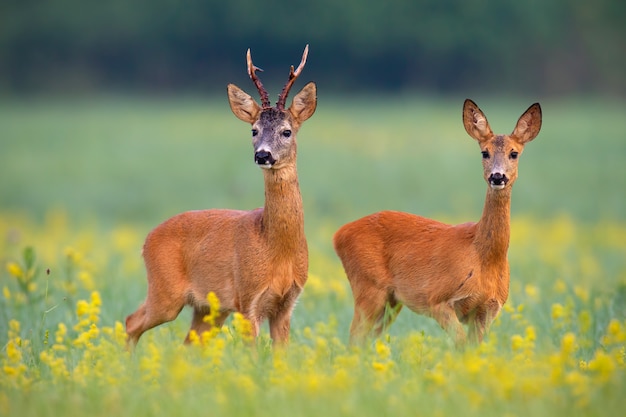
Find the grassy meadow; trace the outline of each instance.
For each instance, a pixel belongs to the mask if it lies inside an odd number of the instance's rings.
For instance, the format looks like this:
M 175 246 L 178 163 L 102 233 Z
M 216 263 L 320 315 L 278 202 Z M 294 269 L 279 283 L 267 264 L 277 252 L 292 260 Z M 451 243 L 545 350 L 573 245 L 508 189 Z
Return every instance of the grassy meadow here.
M 181 211 L 203 208 L 251 209 L 264 204 L 262 175 L 253 163 L 249 127 L 232 116 L 225 97 L 46 99 L 0 100 L 0 414 L 44 416 L 183 415 L 247 416 L 252 415 L 377 415 L 581 416 L 622 414 L 626 403 L 626 167 L 626 102 L 578 98 L 541 100 L 544 120 L 541 134 L 525 148 L 512 200 L 511 289 L 509 300 L 482 345 L 458 351 L 434 321 L 405 310 L 381 338 L 360 349 L 346 345 L 353 307 L 350 289 L 330 239 L 340 225 L 380 209 L 402 210 L 453 223 L 478 220 L 486 197 L 478 146 L 464 131 L 460 117 L 464 97 L 442 98 L 395 96 L 331 98 L 321 90 L 316 114 L 304 124 L 298 136 L 298 165 L 310 252 L 309 279 L 293 315 L 290 346 L 284 351 L 272 350 L 266 324 L 254 348 L 249 347 L 245 320 L 232 316 L 224 328 L 206 334 L 189 347 L 181 345 L 190 324 L 190 311 L 184 310 L 177 320 L 145 333 L 133 355 L 124 350 L 124 318 L 143 302 L 147 285 L 140 253 L 145 234 L 156 224 Z M 535 99 L 472 97 L 486 114 L 495 133 L 510 133 L 518 118 Z

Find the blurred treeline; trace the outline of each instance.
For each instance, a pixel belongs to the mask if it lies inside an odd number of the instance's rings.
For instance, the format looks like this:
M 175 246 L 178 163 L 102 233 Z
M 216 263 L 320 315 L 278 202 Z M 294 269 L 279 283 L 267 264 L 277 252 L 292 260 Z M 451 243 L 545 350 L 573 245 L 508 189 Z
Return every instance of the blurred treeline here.
M 207 92 L 224 87 L 224 82 L 245 80 L 245 50 L 251 47 L 256 64 L 266 70 L 263 79 L 282 84 L 290 64 L 297 64 L 305 43 L 312 45 L 306 76 L 336 91 L 384 91 L 413 90 L 443 92 L 472 89 L 496 93 L 587 94 L 626 95 L 626 3 L 622 0 L 398 0 L 376 1 L 352 0 L 105 0 L 1 0 L 0 5 L 0 91 L 8 94 L 86 91 L 182 91 Z

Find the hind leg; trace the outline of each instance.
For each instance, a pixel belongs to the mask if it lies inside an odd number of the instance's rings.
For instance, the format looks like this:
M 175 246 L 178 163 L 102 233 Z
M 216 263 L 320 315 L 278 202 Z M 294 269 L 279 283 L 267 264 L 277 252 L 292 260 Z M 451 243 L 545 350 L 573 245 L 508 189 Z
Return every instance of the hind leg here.
M 383 289 L 371 288 L 366 291 L 361 292 L 355 296 L 355 302 L 354 315 L 350 330 L 350 344 L 363 344 L 368 337 L 379 337 L 382 331 L 392 323 L 401 309 L 401 305 Z M 389 305 L 391 309 L 385 309 Z
M 142 334 L 146 331 L 159 325 L 173 320 L 178 316 L 184 305 L 183 303 L 176 303 L 156 304 L 157 308 L 154 308 L 154 303 L 148 298 L 137 310 L 126 318 L 127 346 L 129 348 L 135 346 Z
M 175 319 L 185 305 L 184 291 L 178 288 L 172 286 L 168 287 L 161 285 L 149 284 L 147 297 L 143 304 L 133 313 L 126 318 L 127 346 L 134 346 L 144 332 L 157 326 Z M 149 283 L 151 282 L 149 275 Z M 157 284 L 160 281 L 156 280 Z

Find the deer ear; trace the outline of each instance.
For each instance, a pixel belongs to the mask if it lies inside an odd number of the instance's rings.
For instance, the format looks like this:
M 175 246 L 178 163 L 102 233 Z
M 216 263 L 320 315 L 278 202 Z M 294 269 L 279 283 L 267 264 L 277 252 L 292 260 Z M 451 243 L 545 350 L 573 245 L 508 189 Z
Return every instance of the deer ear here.
M 304 86 L 301 91 L 296 94 L 293 99 L 289 110 L 295 119 L 296 118 L 299 122 L 303 122 L 312 116 L 315 112 L 317 103 L 316 90 L 316 86 L 314 82 L 310 82 Z
M 229 103 L 232 111 L 236 117 L 245 122 L 252 124 L 258 119 L 258 116 L 261 109 L 259 105 L 255 102 L 253 98 L 238 87 L 233 84 L 228 84 L 227 88 Z
M 511 136 L 515 137 L 520 144 L 524 144 L 534 139 L 538 134 L 541 128 L 542 122 L 542 111 L 538 102 L 529 107 L 519 119 Z
M 466 131 L 471 137 L 480 142 L 490 138 L 493 134 L 486 117 L 477 105 L 471 99 L 466 99 L 463 108 L 463 123 Z

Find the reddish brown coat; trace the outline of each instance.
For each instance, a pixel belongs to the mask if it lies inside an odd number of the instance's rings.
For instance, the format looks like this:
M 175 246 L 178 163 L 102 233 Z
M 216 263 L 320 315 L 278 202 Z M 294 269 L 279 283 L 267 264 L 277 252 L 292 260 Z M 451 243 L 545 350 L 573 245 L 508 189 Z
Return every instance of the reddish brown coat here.
M 391 324 L 403 304 L 416 313 L 433 317 L 453 338 L 458 346 L 466 343 L 466 335 L 461 323 L 468 323 L 470 340 L 480 342 L 491 321 L 495 318 L 508 297 L 509 287 L 509 267 L 507 256 L 510 233 L 510 210 L 511 188 L 517 177 L 517 158 L 524 146 L 538 134 L 541 124 L 541 111 L 538 104 L 531 106 L 520 118 L 513 133 L 508 136 L 493 134 L 483 113 L 472 101 L 466 99 L 463 112 L 463 121 L 468 134 L 478 141 L 483 155 L 484 178 L 489 183 L 482 218 L 476 223 L 467 223 L 454 226 L 408 213 L 385 211 L 364 217 L 341 227 L 334 236 L 335 249 L 342 262 L 352 289 L 355 303 L 354 316 L 350 331 L 352 342 L 359 342 L 369 335 L 378 335 L 384 327 Z M 392 307 L 386 313 L 386 306 Z
M 167 220 L 155 228 L 147 237 L 143 250 L 148 282 L 147 298 L 137 311 L 127 317 L 126 322 L 129 343 L 134 345 L 145 331 L 165 322 L 175 319 L 185 305 L 191 305 L 194 310 L 190 332 L 202 333 L 211 327 L 203 319 L 210 312 L 207 297 L 208 292 L 214 292 L 220 300 L 220 312 L 214 324 L 221 325 L 231 312 L 239 311 L 251 322 L 253 335 L 257 335 L 261 321 L 269 319 L 271 337 L 275 342 L 284 343 L 288 341 L 291 315 L 295 302 L 307 279 L 308 263 L 307 243 L 305 238 L 302 201 L 298 181 L 296 162 L 297 149 L 296 136 L 301 124 L 313 114 L 316 108 L 316 88 L 314 83 L 307 84 L 294 98 L 290 107 L 285 111 L 284 106 L 289 88 L 301 70 L 306 58 L 307 48 L 298 71 L 290 73 L 288 85 L 283 89 L 276 107 L 268 107 L 267 95 L 258 79 L 248 51 L 248 71 L 261 93 L 263 107 L 259 106 L 247 93 L 232 84 L 228 86 L 229 103 L 234 114 L 240 119 L 252 125 L 255 160 L 263 168 L 265 193 L 265 206 L 251 211 L 227 210 L 206 210 L 185 212 Z

